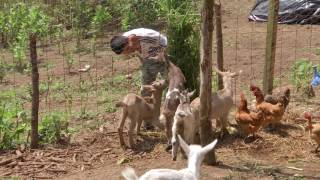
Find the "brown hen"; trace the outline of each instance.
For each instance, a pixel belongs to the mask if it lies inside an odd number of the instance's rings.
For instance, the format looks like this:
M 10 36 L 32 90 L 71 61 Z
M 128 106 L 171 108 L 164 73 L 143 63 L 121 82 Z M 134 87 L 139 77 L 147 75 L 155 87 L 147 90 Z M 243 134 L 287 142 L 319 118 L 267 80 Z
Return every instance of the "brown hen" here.
M 248 135 L 252 134 L 254 137 L 255 132 L 257 132 L 261 126 L 261 125 L 263 121 L 263 113 L 262 111 L 254 112 L 250 112 L 250 111 L 247 106 L 247 101 L 243 93 L 241 93 L 240 96 L 240 102 L 238 108 L 237 107 L 236 118 L 235 116 L 236 121 L 245 134 Z
M 252 85 L 251 84 L 250 89 L 253 93 L 253 94 L 256 98 L 256 109 L 262 111 L 264 115 L 264 121 L 262 125 L 264 127 L 268 125 L 269 124 L 275 124 L 280 122 L 284 114 L 286 108 L 289 102 L 287 96 L 283 95 L 284 96 L 279 96 L 276 104 L 272 104 L 268 102 L 265 101 L 264 96 L 261 90 L 256 86 Z M 289 92 L 289 96 L 290 94 L 290 89 L 287 93 Z

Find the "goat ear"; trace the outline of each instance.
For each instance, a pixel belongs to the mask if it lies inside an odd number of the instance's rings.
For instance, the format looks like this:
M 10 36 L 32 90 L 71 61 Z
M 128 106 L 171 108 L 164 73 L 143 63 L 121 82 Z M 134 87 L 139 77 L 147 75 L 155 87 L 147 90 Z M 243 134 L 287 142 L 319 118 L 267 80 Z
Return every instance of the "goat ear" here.
M 179 143 L 181 147 L 187 155 L 188 157 L 190 150 L 188 144 L 184 141 L 180 135 L 178 135 L 179 141 Z
M 189 98 L 193 96 L 195 94 L 196 90 L 192 90 L 194 91 L 188 93 L 187 95 Z
M 206 154 L 213 149 L 216 145 L 218 141 L 216 138 L 214 141 L 202 148 L 202 154 Z

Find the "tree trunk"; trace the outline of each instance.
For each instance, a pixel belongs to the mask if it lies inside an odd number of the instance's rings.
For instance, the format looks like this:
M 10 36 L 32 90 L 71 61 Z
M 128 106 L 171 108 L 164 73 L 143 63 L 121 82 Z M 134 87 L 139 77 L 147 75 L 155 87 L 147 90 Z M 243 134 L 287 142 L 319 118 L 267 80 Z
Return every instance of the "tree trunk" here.
M 215 3 L 215 9 L 216 35 L 217 54 L 217 66 L 220 71 L 224 71 L 223 68 L 223 42 L 222 27 L 222 23 L 221 8 L 221 4 L 219 0 L 219 4 Z M 222 77 L 219 73 L 218 75 L 218 89 L 220 90 L 224 88 L 223 86 L 223 82 Z
M 32 69 L 32 110 L 31 129 L 31 148 L 37 148 L 38 144 L 38 121 L 39 101 L 39 75 L 37 61 L 37 48 L 36 50 L 37 37 L 34 33 L 29 36 L 30 45 L 29 43 L 30 53 L 30 58 Z
M 214 25 L 213 27 L 214 4 L 214 0 L 203 0 L 201 16 L 202 20 L 201 29 L 201 33 L 200 54 L 201 58 L 200 67 L 200 81 L 201 79 L 200 86 L 200 135 L 202 147 L 212 142 L 213 138 L 212 131 L 212 126 L 210 117 L 211 107 L 211 100 L 212 82 L 211 84 L 212 76 L 212 49 L 213 33 Z M 212 151 L 207 154 L 205 158 L 205 163 L 212 165 L 216 163 L 215 153 L 213 149 Z

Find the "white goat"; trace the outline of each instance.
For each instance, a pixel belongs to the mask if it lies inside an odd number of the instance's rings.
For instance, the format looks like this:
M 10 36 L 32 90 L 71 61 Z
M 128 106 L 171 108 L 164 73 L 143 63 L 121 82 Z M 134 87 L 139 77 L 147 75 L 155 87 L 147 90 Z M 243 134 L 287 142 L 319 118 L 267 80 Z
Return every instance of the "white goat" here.
M 118 127 L 118 132 L 121 146 L 125 146 L 123 135 L 123 129 L 125 121 L 127 117 L 130 119 L 130 123 L 128 132 L 129 140 L 129 144 L 130 148 L 134 148 L 133 133 L 134 129 L 137 124 L 137 134 L 139 134 L 140 129 L 142 121 L 147 121 L 160 128 L 160 129 L 164 129 L 163 123 L 162 125 L 159 120 L 161 101 L 161 96 L 164 88 L 165 80 L 156 81 L 151 84 L 153 85 L 144 85 L 143 88 L 147 91 L 151 92 L 152 94 L 151 98 L 138 96 L 138 95 L 131 93 L 126 96 L 123 101 L 116 103 L 116 107 L 123 107 L 121 121 Z
M 189 93 L 185 90 L 178 94 L 180 102 L 175 113 L 174 120 L 172 128 L 172 136 L 171 140 L 172 146 L 172 158 L 175 162 L 176 159 L 179 147 L 178 134 L 182 135 L 185 141 L 189 144 L 200 144 L 200 137 L 196 135 L 198 134 L 199 136 L 199 121 L 196 121 L 196 120 L 190 106 L 190 98 L 194 93 L 195 91 Z
M 243 71 L 239 71 L 239 73 L 227 72 L 222 72 L 215 68 L 215 71 L 222 76 L 224 88 L 212 94 L 211 101 L 211 117 L 209 118 L 216 119 L 217 121 L 217 126 L 221 128 L 221 136 L 225 132 L 228 125 L 228 120 L 227 118 L 230 110 L 233 106 L 234 104 L 232 86 L 231 82 L 233 78 L 240 74 Z M 196 117 L 197 121 L 201 121 L 199 119 L 200 102 L 200 98 L 198 97 L 192 101 L 191 106 Z
M 200 167 L 205 155 L 215 147 L 217 143 L 217 139 L 215 140 L 211 143 L 202 148 L 200 145 L 190 145 L 188 146 L 186 142 L 178 135 L 179 141 L 180 141 L 180 145 L 187 155 L 188 157 L 188 167 L 184 169 L 180 170 L 164 169 L 154 169 L 147 172 L 139 178 L 138 177 L 135 172 L 132 168 L 128 168 L 123 171 L 122 173 L 123 177 L 127 180 L 196 180 L 200 179 Z
M 160 121 L 165 122 L 166 128 L 166 135 L 169 145 L 172 136 L 171 131 L 172 124 L 174 115 L 179 104 L 179 99 L 177 98 L 177 94 L 181 92 L 185 88 L 184 85 L 186 82 L 185 76 L 183 74 L 180 68 L 175 65 L 171 62 L 170 61 L 168 68 L 168 74 L 169 84 L 168 91 L 166 94 L 166 96 L 163 109 L 160 116 Z M 166 149 L 168 150 L 170 148 L 170 144 Z

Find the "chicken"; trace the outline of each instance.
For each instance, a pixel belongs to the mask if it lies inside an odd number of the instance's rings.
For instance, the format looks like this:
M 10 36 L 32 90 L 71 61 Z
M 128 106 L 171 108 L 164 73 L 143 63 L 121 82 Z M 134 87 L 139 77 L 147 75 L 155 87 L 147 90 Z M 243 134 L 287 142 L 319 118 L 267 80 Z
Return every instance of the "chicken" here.
M 316 147 L 315 151 L 317 154 L 319 147 L 320 149 L 320 124 L 317 124 L 313 125 L 312 122 L 312 117 L 311 113 L 307 112 L 303 114 L 305 115 L 304 116 L 307 121 L 308 121 L 308 126 L 307 124 L 306 130 L 309 130 L 310 135 L 311 139 L 312 139 L 317 143 L 317 147 Z
M 259 110 L 263 111 L 264 117 L 264 121 L 262 124 L 263 127 L 267 126 L 269 124 L 275 124 L 280 122 L 284 114 L 286 108 L 289 102 L 288 103 L 288 99 L 284 94 L 283 96 L 279 96 L 278 101 L 276 104 L 272 104 L 264 100 L 264 96 L 262 92 L 258 87 L 251 85 L 250 89 L 253 93 L 253 94 L 256 98 L 256 109 Z M 290 89 L 289 92 L 290 94 Z
M 281 99 L 285 98 L 284 102 L 285 110 L 288 105 L 290 101 L 290 89 L 288 88 L 286 88 L 282 95 L 277 96 L 275 95 L 270 95 L 268 94 L 264 96 L 263 93 L 260 88 L 254 85 L 251 85 L 250 88 L 250 90 L 254 93 L 256 97 L 258 96 L 257 100 L 257 104 L 259 100 L 259 104 L 260 103 L 264 101 L 275 105 L 276 104 L 280 101 L 281 101 Z
M 282 95 L 278 96 L 273 95 L 269 95 L 269 94 L 264 97 L 264 101 L 267 102 L 271 103 L 272 104 L 277 104 L 283 96 L 285 99 L 283 103 L 284 103 L 285 110 L 286 109 L 290 101 L 290 89 L 288 88 L 286 88 Z
M 262 103 L 263 101 L 264 103 L 264 94 L 263 94 L 261 89 L 259 87 L 252 85 L 250 85 L 250 89 L 253 93 L 253 94 L 256 98 L 256 106 Z
M 262 124 L 263 120 L 263 113 L 262 111 L 254 112 L 250 112 L 250 111 L 247 107 L 247 101 L 243 93 L 241 93 L 240 96 L 240 102 L 238 108 L 237 107 L 236 118 L 235 116 L 236 121 L 245 134 L 248 135 L 252 134 L 254 137 L 254 133 L 258 131 L 260 128 Z

